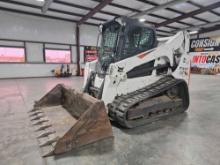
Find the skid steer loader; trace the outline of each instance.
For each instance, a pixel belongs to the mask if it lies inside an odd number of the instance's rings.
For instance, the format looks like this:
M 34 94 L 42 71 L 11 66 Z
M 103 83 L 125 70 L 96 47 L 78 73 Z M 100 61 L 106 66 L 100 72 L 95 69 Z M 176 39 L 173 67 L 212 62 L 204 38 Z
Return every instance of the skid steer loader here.
M 121 17 L 108 22 L 100 26 L 101 41 L 98 60 L 86 63 L 83 88 L 83 92 L 78 92 L 74 89 L 70 89 L 60 84 L 55 87 L 42 98 L 34 104 L 34 108 L 31 112 L 32 121 L 39 135 L 38 137 L 44 156 L 55 154 L 59 154 L 92 143 L 108 138 L 113 137 L 112 130 L 109 119 L 114 121 L 127 128 L 132 128 L 183 112 L 188 108 L 189 104 L 188 81 L 190 73 L 190 61 L 188 53 L 189 43 L 189 36 L 187 32 L 179 32 L 173 36 L 161 41 L 157 40 L 154 28 L 127 17 Z

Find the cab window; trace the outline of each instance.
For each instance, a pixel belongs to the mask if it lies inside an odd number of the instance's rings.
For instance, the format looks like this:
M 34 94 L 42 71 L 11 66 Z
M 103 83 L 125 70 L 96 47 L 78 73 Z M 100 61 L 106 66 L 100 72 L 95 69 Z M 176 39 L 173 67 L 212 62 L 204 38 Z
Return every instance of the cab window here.
M 125 41 L 124 49 L 122 55 L 123 53 L 123 58 L 127 58 L 139 53 L 146 51 L 153 48 L 155 44 L 155 37 L 154 32 L 152 29 L 144 27 L 137 27 L 128 31 L 128 35 L 126 36 Z

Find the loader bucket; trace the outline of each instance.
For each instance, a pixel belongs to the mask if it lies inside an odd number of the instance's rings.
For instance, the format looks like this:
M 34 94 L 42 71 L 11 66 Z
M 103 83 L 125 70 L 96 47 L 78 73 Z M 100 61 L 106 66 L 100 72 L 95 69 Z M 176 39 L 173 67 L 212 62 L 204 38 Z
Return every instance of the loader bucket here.
M 43 156 L 47 156 L 59 154 L 72 150 L 80 148 L 82 146 L 102 140 L 113 137 L 111 125 L 106 112 L 105 106 L 103 102 L 89 95 L 84 93 L 80 93 L 73 89 L 69 89 L 60 84 L 55 87 L 42 98 L 39 101 L 35 102 L 34 108 L 30 112 L 32 124 L 34 126 L 38 136 L 37 136 L 39 143 Z

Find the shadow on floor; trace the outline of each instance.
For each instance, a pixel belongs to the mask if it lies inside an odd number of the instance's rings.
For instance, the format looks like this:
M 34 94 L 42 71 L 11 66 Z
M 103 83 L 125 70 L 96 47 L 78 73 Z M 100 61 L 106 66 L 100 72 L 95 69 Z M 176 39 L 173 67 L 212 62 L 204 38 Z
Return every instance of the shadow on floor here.
M 152 132 L 160 129 L 164 129 L 165 127 L 169 127 L 178 128 L 183 122 L 187 117 L 187 113 L 181 113 L 183 114 L 179 114 L 156 122 L 131 129 L 126 129 L 121 127 L 121 126 L 116 123 L 112 122 L 112 126 L 115 127 L 119 128 L 122 132 L 120 133 L 125 133 L 131 135 L 137 135 L 144 134 L 148 132 Z M 76 150 L 72 151 L 59 155 L 54 156 L 54 160 L 62 159 L 68 157 L 89 156 L 94 155 L 92 156 L 101 155 L 114 151 L 114 138 L 110 138 L 91 144 L 87 145 Z
M 59 159 L 62 159 L 66 157 L 71 157 L 76 156 L 74 157 L 81 156 L 96 155 L 100 155 L 108 153 L 114 150 L 114 138 L 112 137 L 87 145 L 76 150 L 72 151 L 59 155 L 54 156 L 55 161 L 56 160 Z
M 169 126 L 174 128 L 178 128 L 181 124 L 182 123 L 183 123 L 186 118 L 187 120 L 187 112 L 183 112 L 185 113 L 178 114 L 173 116 L 167 117 L 158 121 L 156 121 L 152 123 L 141 126 L 135 128 L 129 129 L 121 127 L 118 123 L 113 122 L 111 123 L 113 127 L 117 127 L 118 128 L 123 132 L 130 135 L 137 135 L 144 134 L 148 132 L 152 132 L 160 129 L 164 129 L 164 128 Z

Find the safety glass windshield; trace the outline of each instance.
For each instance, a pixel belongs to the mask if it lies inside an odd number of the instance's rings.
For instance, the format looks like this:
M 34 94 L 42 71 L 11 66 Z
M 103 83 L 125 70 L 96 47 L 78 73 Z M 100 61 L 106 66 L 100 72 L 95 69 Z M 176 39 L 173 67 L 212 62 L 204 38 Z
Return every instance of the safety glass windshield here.
M 99 55 L 100 61 L 102 65 L 109 65 L 109 63 L 111 63 L 114 58 L 116 49 L 117 41 L 120 29 L 120 24 L 114 21 L 103 25 L 102 32 L 102 39 L 101 46 L 99 51 Z

